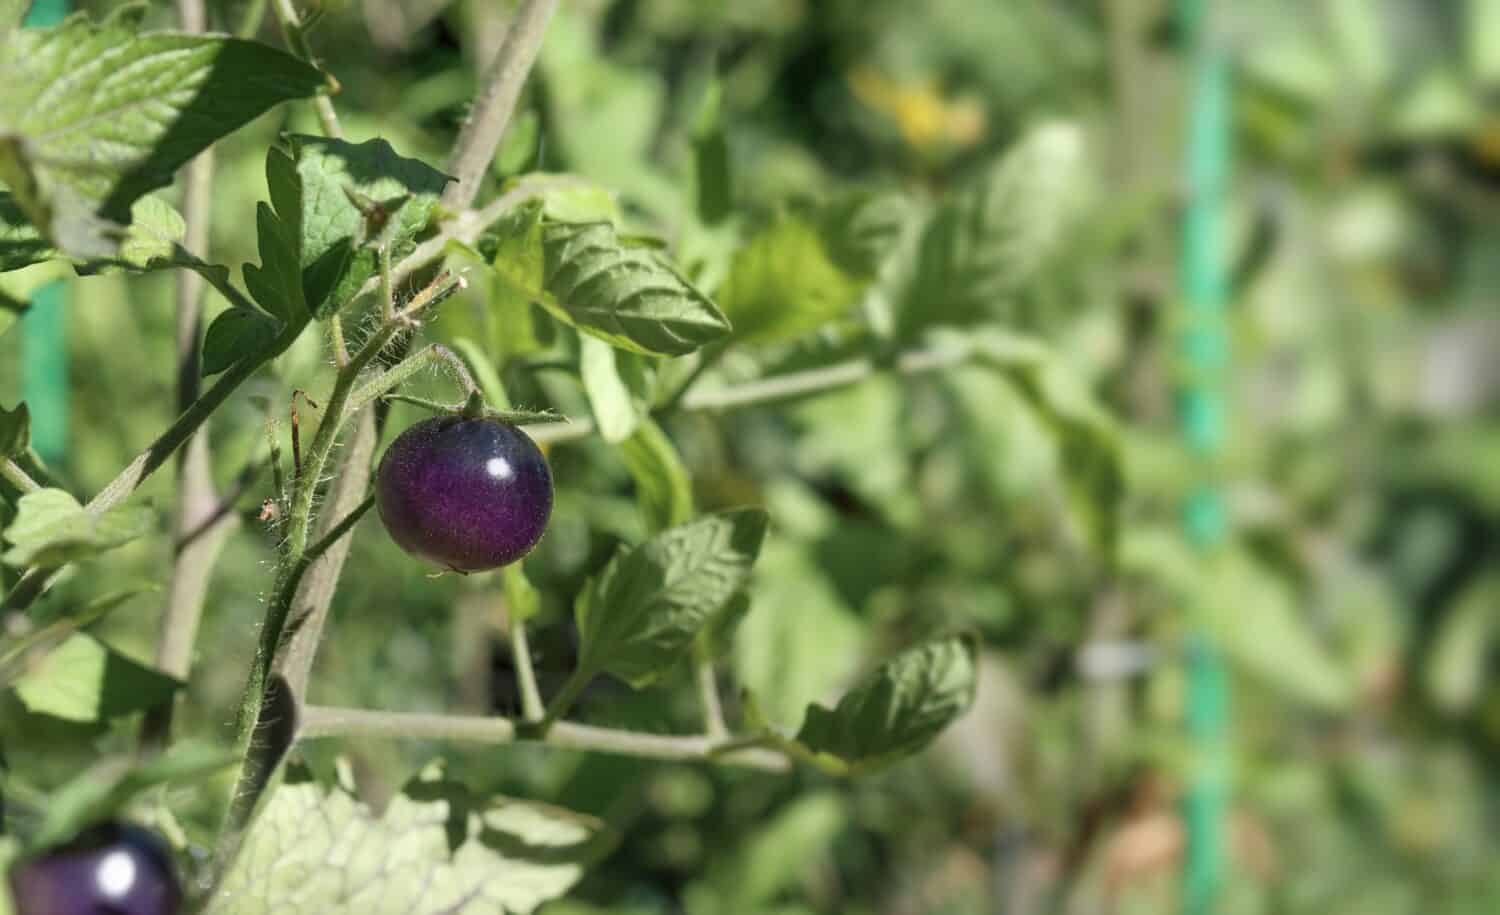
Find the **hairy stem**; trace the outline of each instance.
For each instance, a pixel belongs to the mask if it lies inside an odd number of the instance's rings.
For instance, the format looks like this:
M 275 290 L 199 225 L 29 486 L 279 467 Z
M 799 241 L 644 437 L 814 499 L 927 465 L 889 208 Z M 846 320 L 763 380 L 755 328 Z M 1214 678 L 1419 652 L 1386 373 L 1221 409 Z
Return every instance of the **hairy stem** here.
M 298 739 L 341 738 L 397 739 L 425 739 L 497 744 L 534 742 L 558 748 L 675 761 L 712 760 L 717 763 L 777 772 L 790 770 L 790 762 L 782 753 L 761 748 L 732 749 L 730 742 L 704 736 L 669 736 L 605 728 L 564 721 L 555 722 L 544 734 L 536 734 L 508 718 L 492 716 L 467 716 L 386 712 L 307 705 L 303 711 Z
M 0 476 L 7 480 L 24 494 L 38 491 L 44 488 L 36 481 L 11 457 L 0 458 Z
M 549 22 L 558 5 L 558 0 L 521 0 L 500 47 L 484 75 L 482 88 L 450 156 L 446 171 L 457 179 L 446 188 L 442 200 L 444 205 L 455 210 L 467 208 L 477 195 L 484 175 L 488 170 L 513 113 L 517 101 L 538 54 Z
M 294 600 L 293 620 L 295 624 L 275 660 L 275 670 L 285 678 L 292 694 L 300 700 L 304 695 L 329 608 L 351 541 L 347 537 L 331 545 L 324 554 L 311 565 Z M 324 536 L 344 517 L 354 509 L 369 486 L 372 459 L 378 436 L 374 411 L 366 410 L 357 414 L 355 429 L 344 449 L 340 469 L 331 487 L 320 521 L 320 536 Z

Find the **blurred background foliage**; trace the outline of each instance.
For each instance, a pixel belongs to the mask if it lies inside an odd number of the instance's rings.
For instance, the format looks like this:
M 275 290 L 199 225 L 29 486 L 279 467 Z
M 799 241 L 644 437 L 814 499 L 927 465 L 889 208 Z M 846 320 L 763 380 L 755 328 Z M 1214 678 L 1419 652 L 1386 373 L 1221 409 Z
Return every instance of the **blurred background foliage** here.
M 920 759 L 853 783 L 800 771 L 793 779 L 524 748 L 478 750 L 411 743 L 343 746 L 375 800 L 439 752 L 474 786 L 549 800 L 609 818 L 625 839 L 554 914 L 1169 912 L 1179 877 L 1187 748 L 1181 736 L 1186 608 L 1204 600 L 1234 667 L 1231 912 L 1479 915 L 1500 910 L 1500 689 L 1495 678 L 1500 599 L 1500 4 L 1492 0 L 1280 0 L 1220 5 L 1237 72 L 1230 260 L 1235 266 L 1233 427 L 1223 464 L 1236 538 L 1210 569 L 1181 540 L 1178 505 L 1197 473 L 1178 443 L 1175 269 L 1187 55 L 1164 0 L 566 0 L 494 172 L 575 171 L 618 191 L 625 224 L 665 240 L 704 288 L 717 288 L 746 239 L 761 239 L 773 281 L 735 294 L 743 316 L 780 295 L 822 302 L 828 310 L 736 344 L 713 372 L 729 381 L 904 345 L 935 325 L 996 325 L 1046 340 L 1110 409 L 1122 451 L 1117 564 L 1079 533 L 1108 492 L 1071 499 L 1072 443 L 1011 378 L 978 368 L 914 377 L 887 376 L 789 405 L 673 417 L 665 427 L 684 456 L 701 509 L 763 502 L 774 524 L 729 666 L 783 725 L 895 648 L 956 625 L 980 631 L 986 646 L 977 708 Z M 388 709 L 515 710 L 498 578 L 431 578 L 367 523 L 358 531 L 314 681 L 313 700 Z M 332 0 L 312 42 L 343 86 L 336 100 L 350 138 L 387 137 L 401 152 L 440 164 L 506 20 L 492 0 Z M 70 280 L 72 446 L 58 473 L 77 492 L 92 493 L 167 423 L 173 408 L 169 276 Z M 617 543 L 646 529 L 620 453 L 596 440 L 551 449 L 560 494 L 550 533 L 525 568 L 544 596 L 536 645 L 544 691 L 570 669 L 570 597 Z M 577 336 L 481 280 L 427 332 L 436 340 L 474 340 L 498 365 L 515 402 L 588 415 L 576 374 Z M 202 732 L 224 727 L 248 663 L 270 568 L 270 535 L 254 518 L 270 483 L 262 475 L 239 500 L 245 521 L 215 575 L 186 722 Z M 212 249 L 222 263 L 252 262 L 264 148 L 283 130 L 317 131 L 306 108 L 266 117 L 219 146 Z M 855 304 L 838 284 L 845 272 L 802 263 L 812 242 L 796 234 L 855 189 L 890 195 L 880 225 L 898 250 Z M 291 388 L 327 386 L 322 342 L 311 334 L 215 419 L 213 452 L 225 486 L 263 455 L 264 397 L 280 412 Z M 6 700 L 2 715 L 29 739 L 8 749 L 15 770 L 58 781 L 130 733 L 47 723 Z M 639 694 L 600 682 L 580 707 L 585 719 L 664 731 L 691 729 L 697 706 L 686 674 Z M 130 546 L 81 570 L 53 601 L 164 581 L 166 536 Z M 1020 182 L 1019 210 L 951 218 L 951 236 L 935 262 L 917 232 L 942 201 L 983 180 Z M 101 635 L 135 657 L 150 657 L 158 600 L 148 593 L 110 617 Z M 1000 157 L 1039 126 L 1063 123 L 1028 171 Z M 0 337 L 0 403 L 18 400 L 18 333 Z M 1041 260 L 1007 247 L 1007 220 L 1057 239 Z M 732 199 L 704 205 L 701 162 L 729 162 Z M 213 2 L 213 23 L 232 29 L 247 3 Z M 143 488 L 166 520 L 170 474 Z M 36 269 L 3 278 L 14 297 L 41 279 Z M 960 267 L 1001 263 L 1004 279 Z M 398 404 L 388 431 L 418 415 Z

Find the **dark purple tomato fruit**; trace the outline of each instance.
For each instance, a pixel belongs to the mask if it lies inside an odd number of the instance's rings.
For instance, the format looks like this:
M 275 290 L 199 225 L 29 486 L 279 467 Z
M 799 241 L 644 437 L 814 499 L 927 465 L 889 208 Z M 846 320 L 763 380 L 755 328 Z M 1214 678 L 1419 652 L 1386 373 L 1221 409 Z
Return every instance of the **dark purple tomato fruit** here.
M 153 832 L 130 824 L 108 822 L 89 829 L 68 844 L 20 861 L 10 869 L 9 878 L 16 915 L 176 915 L 182 905 L 182 893 L 167 847 Z
M 408 552 L 445 568 L 463 572 L 475 572 L 503 566 L 524 557 L 540 539 L 552 510 L 553 492 L 550 470 L 538 446 L 516 426 L 497 420 L 442 415 L 419 422 L 401 433 L 386 451 L 377 470 L 376 499 L 382 522 L 393 540 Z

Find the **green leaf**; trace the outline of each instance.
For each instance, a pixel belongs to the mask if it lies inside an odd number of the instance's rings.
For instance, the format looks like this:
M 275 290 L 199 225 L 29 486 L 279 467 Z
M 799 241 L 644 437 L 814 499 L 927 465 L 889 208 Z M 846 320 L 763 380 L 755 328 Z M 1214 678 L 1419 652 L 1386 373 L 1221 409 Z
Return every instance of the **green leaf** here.
M 688 471 L 672 442 L 658 424 L 649 417 L 642 417 L 632 435 L 619 444 L 619 452 L 635 482 L 637 500 L 649 530 L 657 531 L 685 523 L 694 515 L 694 503 L 691 482 Z
M 385 230 L 377 224 L 372 224 L 350 198 L 350 191 L 383 207 L 383 218 L 397 220 L 389 239 L 392 261 L 399 261 L 415 247 L 417 234 L 426 228 L 450 177 L 420 161 L 400 156 L 383 138 L 357 144 L 326 138 L 295 135 L 290 138 L 295 165 L 297 214 L 294 221 L 291 177 L 270 181 L 273 205 L 284 226 L 291 226 L 307 305 L 317 319 L 325 319 L 351 300 L 355 292 L 378 271 L 377 251 L 371 243 Z M 268 160 L 268 174 L 278 159 Z M 284 161 L 274 167 L 285 169 Z
M 463 785 L 445 779 L 441 768 L 432 765 L 397 794 L 379 817 L 343 788 L 325 789 L 312 781 L 304 770 L 292 770 L 253 824 L 244 845 L 206 910 L 209 915 L 268 915 L 295 910 L 331 915 L 525 915 L 565 893 L 579 880 L 607 835 L 597 820 L 541 804 L 504 798 L 477 799 Z
M 147 507 L 118 507 L 97 518 L 89 513 L 68 493 L 59 489 L 48 488 L 20 497 L 17 516 L 4 531 L 4 537 L 12 546 L 0 559 L 9 564 L 19 566 L 52 567 L 76 561 L 116 547 L 144 535 L 153 527 L 154 515 Z
M 308 312 L 294 239 L 286 225 L 267 202 L 257 204 L 257 224 L 258 250 L 261 260 L 260 266 L 246 264 L 242 269 L 246 287 L 256 302 L 271 315 L 285 319 Z M 270 156 L 282 155 L 273 149 Z
M 51 244 L 24 214 L 11 194 L 0 191 L 0 272 L 19 269 L 55 256 L 55 250 Z
M 640 412 L 629 390 L 623 382 L 617 369 L 614 348 L 600 339 L 585 335 L 580 338 L 580 368 L 583 385 L 599 432 L 607 443 L 618 443 L 630 437 L 641 420 Z
M 51 793 L 41 821 L 31 839 L 32 848 L 46 848 L 67 842 L 88 826 L 115 815 L 137 796 L 148 789 L 166 784 L 194 781 L 216 774 L 236 762 L 238 758 L 230 751 L 199 742 L 185 742 L 173 745 L 163 753 L 139 765 L 132 759 L 113 760 L 96 766 Z
M 70 608 L 66 616 L 50 621 L 20 638 L 6 643 L 0 653 L 0 688 L 7 686 L 33 659 L 44 655 L 77 631 L 91 625 L 134 597 L 159 590 L 155 585 L 129 588 L 90 599 L 80 607 Z
M 908 338 L 916 329 L 936 324 L 965 324 L 993 314 L 1009 295 L 1031 280 L 1056 251 L 1079 215 L 1081 190 L 1087 184 L 1082 132 L 1074 125 L 1053 122 L 1031 129 L 979 182 L 957 193 L 941 207 L 922 233 L 914 275 L 901 305 L 900 330 Z
M 875 277 L 893 253 L 914 217 L 912 202 L 903 195 L 892 191 L 862 189 L 843 194 L 822 206 L 817 213 L 818 231 L 834 264 L 851 277 L 868 279 Z
M 1080 523 L 1093 546 L 1111 560 L 1118 546 L 1121 506 L 1125 489 L 1123 455 L 1116 424 L 1074 370 L 1049 348 L 1038 341 L 989 328 L 981 328 L 969 333 L 934 331 L 929 337 L 940 346 L 972 347 L 982 364 L 997 370 L 1010 380 L 1052 430 L 1059 446 L 1058 463 L 1072 516 Z
M 727 276 L 717 296 L 734 328 L 735 339 L 751 343 L 790 339 L 811 330 L 846 312 L 858 302 L 866 284 L 855 280 L 835 265 L 816 226 L 801 215 L 782 213 L 735 254 Z
M 176 680 L 127 658 L 87 634 L 77 633 L 70 637 L 16 680 L 14 687 L 23 704 L 32 712 L 78 722 L 94 722 L 151 708 L 168 700 L 182 684 Z
M 25 453 L 30 444 L 30 418 L 26 403 L 22 402 L 9 411 L 0 406 L 0 458 L 9 458 Z
M 12 863 L 18 856 L 20 852 L 20 846 L 16 839 L 8 835 L 0 834 L 0 873 L 8 873 Z M 14 915 L 11 900 L 11 892 L 0 892 L 0 915 Z
M 748 509 L 710 515 L 667 530 L 636 547 L 615 556 L 603 571 L 586 585 L 575 608 L 582 641 L 579 668 L 594 672 L 607 672 L 637 688 L 645 687 L 682 658 L 697 635 L 745 583 L 764 538 L 767 521 L 764 511 Z
M 257 311 L 236 307 L 227 310 L 218 315 L 208 329 L 203 344 L 201 372 L 204 377 L 224 371 L 245 356 L 260 350 L 275 338 L 280 326 L 275 320 Z
M 496 228 L 499 248 L 492 265 L 499 275 L 520 294 L 538 302 L 563 321 L 614 346 L 647 355 L 683 355 L 727 334 L 730 324 L 714 303 L 688 282 L 655 248 L 634 245 L 618 236 L 612 223 L 604 221 L 574 223 L 557 221 L 545 215 L 539 203 L 522 208 Z
M 136 34 L 135 17 L 120 15 L 96 24 L 78 15 L 53 28 L 15 30 L 0 35 L 0 142 L 0 177 L 8 183 L 18 205 L 59 249 L 72 256 L 111 256 L 116 247 L 107 236 L 108 224 L 126 222 L 135 199 L 170 182 L 177 169 L 200 151 L 281 102 L 314 94 L 325 83 L 321 73 L 303 61 L 263 44 L 225 37 L 171 33 Z
M 1451 714 L 1462 713 L 1472 708 L 1479 700 L 1484 689 L 1487 659 L 1500 629 L 1500 574 L 1489 573 L 1468 584 L 1448 609 L 1427 657 L 1424 669 L 1427 692 L 1438 707 Z
M 834 771 L 856 774 L 885 766 L 920 751 L 973 704 L 976 685 L 976 644 L 969 637 L 949 637 L 910 649 L 884 664 L 830 709 L 820 705 L 810 706 L 795 742 Z
M 1191 596 L 1211 634 L 1233 662 L 1274 689 L 1311 706 L 1328 711 L 1345 710 L 1355 697 L 1354 683 L 1336 663 L 1298 607 L 1286 582 L 1241 550 L 1231 550 L 1202 567 L 1196 593 Z
M 1468 0 L 1468 21 L 1462 33 L 1468 37 L 1468 44 L 1470 71 L 1477 83 L 1491 89 L 1500 84 L 1500 0 Z
M 751 594 L 751 606 L 733 638 L 734 671 L 739 682 L 752 692 L 772 722 L 793 729 L 800 725 L 808 703 L 829 696 L 846 684 L 864 658 L 865 627 L 859 616 L 849 607 L 811 552 L 787 542 L 772 540 L 757 565 L 757 579 Z

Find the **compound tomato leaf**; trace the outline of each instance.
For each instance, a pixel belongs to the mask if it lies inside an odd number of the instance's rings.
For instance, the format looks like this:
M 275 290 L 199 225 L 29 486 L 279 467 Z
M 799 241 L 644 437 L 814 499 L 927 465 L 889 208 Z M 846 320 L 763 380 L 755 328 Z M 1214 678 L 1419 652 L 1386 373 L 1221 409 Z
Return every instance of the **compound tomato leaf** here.
M 794 743 L 828 769 L 853 775 L 886 766 L 921 750 L 972 705 L 976 686 L 976 642 L 970 637 L 958 636 L 932 641 L 906 651 L 882 665 L 830 709 L 816 703 L 810 706 Z
M 600 821 L 554 807 L 510 798 L 476 798 L 463 784 L 447 779 L 440 765 L 429 766 L 377 815 L 344 788 L 317 785 L 305 769 L 290 766 L 285 781 L 273 792 L 206 910 L 209 915 L 270 915 L 295 909 L 333 915 L 525 915 L 568 891 L 610 840 Z
M 79 14 L 52 28 L 13 30 L 0 34 L 0 112 L 0 173 L 15 196 L 15 203 L 61 252 L 76 257 L 110 257 L 118 249 L 109 227 L 127 222 L 132 204 L 145 193 L 169 183 L 177 169 L 203 149 L 281 102 L 313 95 L 326 83 L 319 71 L 295 57 L 264 44 L 221 36 L 137 32 L 139 15 L 116 15 L 97 23 Z
M 356 144 L 328 138 L 294 135 L 289 138 L 296 179 L 296 219 L 292 215 L 292 184 L 284 162 L 268 159 L 268 173 L 276 212 L 293 237 L 305 300 L 313 316 L 323 320 L 352 299 L 359 288 L 378 271 L 377 251 L 371 243 L 387 228 L 369 219 L 353 199 L 367 200 L 382 208 L 380 219 L 397 220 L 388 237 L 393 261 L 400 260 L 416 246 L 416 236 L 427 227 L 450 177 L 418 160 L 401 156 L 383 138 Z
M 765 536 L 768 516 L 758 508 L 713 514 L 667 530 L 640 545 L 616 555 L 599 575 L 586 584 L 574 608 L 582 638 L 579 667 L 588 672 L 605 672 L 641 689 L 683 658 L 694 640 L 745 584 Z
M 75 633 L 16 679 L 14 689 L 21 702 L 31 712 L 77 722 L 95 722 L 155 707 L 168 699 L 183 684 L 167 675 L 129 659 L 87 634 Z
M 4 532 L 4 539 L 12 545 L 0 558 L 7 564 L 18 566 L 54 567 L 86 558 L 121 545 L 148 533 L 154 522 L 154 512 L 143 506 L 121 506 L 97 517 L 87 512 L 66 490 L 46 488 L 23 496 L 19 499 L 17 515 Z

